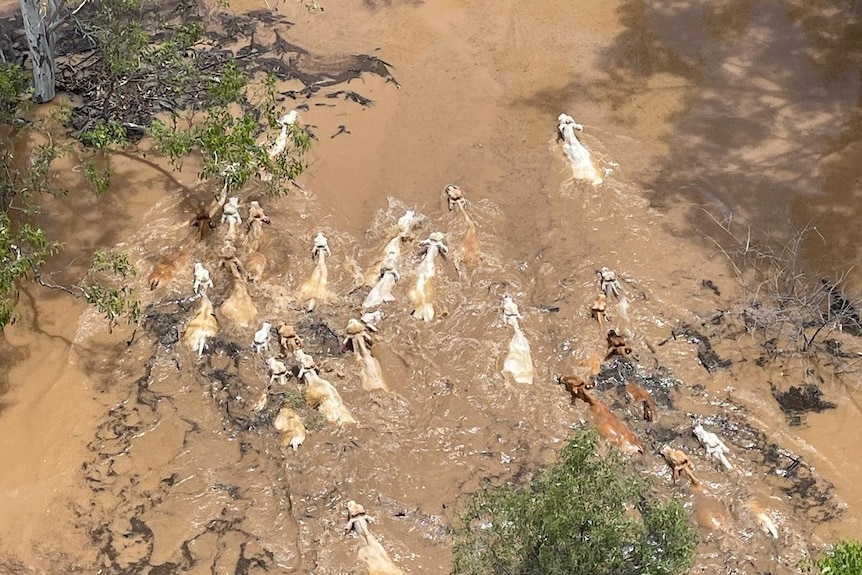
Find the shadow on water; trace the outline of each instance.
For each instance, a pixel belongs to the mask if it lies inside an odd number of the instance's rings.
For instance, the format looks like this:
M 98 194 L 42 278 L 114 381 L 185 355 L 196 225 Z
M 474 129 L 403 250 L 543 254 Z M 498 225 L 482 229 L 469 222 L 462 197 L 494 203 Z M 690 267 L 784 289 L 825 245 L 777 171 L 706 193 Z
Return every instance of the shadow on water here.
M 612 45 L 605 51 L 601 67 L 607 71 L 608 79 L 596 86 L 595 95 L 610 100 L 612 110 L 617 111 L 634 94 L 648 88 L 647 83 L 652 76 L 667 74 L 697 83 L 702 75 L 702 62 L 697 54 L 688 54 L 675 48 L 656 29 L 655 6 L 640 0 L 630 0 L 620 4 L 617 10 L 620 24 L 624 27 L 623 32 L 616 37 Z M 699 38 L 695 29 L 691 27 L 692 12 L 701 10 L 695 3 L 691 3 L 689 11 L 674 9 L 662 14 L 663 27 L 674 30 L 673 42 L 681 46 L 690 46 L 696 44 Z M 632 124 L 632 119 L 616 114 L 613 119 L 623 124 Z
M 860 176 L 859 67 L 860 22 L 858 10 L 836 1 L 755 3 L 750 0 L 728 0 L 708 6 L 695 2 L 646 2 L 635 0 L 623 2 L 618 10 L 623 27 L 600 62 L 608 78 L 585 91 L 597 100 L 611 101 L 611 118 L 628 129 L 643 124 L 643 140 L 662 139 L 662 129 L 650 133 L 648 116 L 663 112 L 642 105 L 650 100 L 650 92 L 677 90 L 685 104 L 666 116 L 668 153 L 641 181 L 655 208 L 683 214 L 683 230 L 697 229 L 722 241 L 728 240 L 712 220 L 732 222 L 738 232 L 749 226 L 772 241 L 785 241 L 798 229 L 811 222 L 824 235 L 826 248 L 846 267 L 858 256 L 855 246 L 862 240 L 855 231 L 861 205 L 857 184 Z M 810 244 L 805 254 L 810 263 L 821 259 L 824 243 Z M 553 94 L 537 94 L 536 102 L 554 100 Z M 564 91 L 585 90 L 574 82 Z
M 612 45 L 605 49 L 601 68 L 606 71 L 606 79 L 594 83 L 577 77 L 562 88 L 544 89 L 516 103 L 533 107 L 550 116 L 554 117 L 568 106 L 574 97 L 581 98 L 585 95 L 589 98 L 609 105 L 612 120 L 616 123 L 629 127 L 636 121 L 631 109 L 626 106 L 634 96 L 649 89 L 648 81 L 651 77 L 661 75 L 677 76 L 688 81 L 697 82 L 701 74 L 701 65 L 697 58 L 691 58 L 672 49 L 658 33 L 652 29 L 651 18 L 652 5 L 648 8 L 644 0 L 630 0 L 621 3 L 617 11 L 620 23 L 624 26 L 624 31 L 617 36 Z M 677 14 L 668 13 L 668 26 L 676 29 L 677 37 L 684 44 L 693 44 L 697 39 L 686 35 L 688 14 L 682 11 Z
M 11 353 L 5 353 L 0 356 L 0 416 L 3 412 L 10 405 L 9 401 L 5 396 L 8 390 L 10 378 L 9 375 L 11 370 L 19 363 L 27 357 L 27 350 L 20 348 L 12 348 L 9 346 Z

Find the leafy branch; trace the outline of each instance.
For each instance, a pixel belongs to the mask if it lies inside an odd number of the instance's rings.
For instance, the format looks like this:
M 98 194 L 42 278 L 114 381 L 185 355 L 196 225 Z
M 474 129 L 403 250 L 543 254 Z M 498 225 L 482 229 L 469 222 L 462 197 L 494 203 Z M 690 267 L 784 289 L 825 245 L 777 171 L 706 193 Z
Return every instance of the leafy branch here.
M 279 127 L 278 120 L 287 111 L 277 103 L 276 78 L 269 76 L 260 86 L 249 85 L 248 79 L 235 65 L 229 63 L 221 76 L 214 78 L 209 87 L 209 92 L 214 102 L 200 117 L 186 118 L 183 128 L 178 114 L 172 115 L 170 125 L 158 120 L 152 123 L 150 133 L 158 148 L 178 170 L 182 168 L 184 158 L 196 150 L 204 162 L 198 177 L 203 180 L 218 176 L 222 178 L 225 192 L 241 189 L 257 174 L 265 171 L 274 176 L 269 191 L 279 193 L 278 182 L 296 178 L 304 169 L 303 155 L 311 145 L 309 135 L 296 125 L 285 125 L 287 139 L 283 152 L 272 157 L 261 138 L 263 130 L 256 116 L 263 116 L 268 127 Z M 247 102 L 258 114 L 246 113 L 234 104 Z

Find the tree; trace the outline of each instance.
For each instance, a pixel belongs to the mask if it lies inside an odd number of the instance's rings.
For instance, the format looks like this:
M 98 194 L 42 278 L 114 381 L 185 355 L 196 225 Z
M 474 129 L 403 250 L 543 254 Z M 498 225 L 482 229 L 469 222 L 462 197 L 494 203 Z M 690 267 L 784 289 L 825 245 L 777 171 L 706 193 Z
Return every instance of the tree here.
M 65 291 L 74 296 L 84 299 L 104 314 L 111 329 L 123 318 L 136 322 L 141 313 L 138 300 L 125 280 L 138 273 L 125 254 L 101 250 L 94 252 L 92 265 L 81 281 L 73 285 L 57 285 L 42 279 L 40 270 L 45 261 L 60 249 L 60 245 L 49 240 L 46 232 L 29 221 L 39 210 L 38 200 L 41 194 L 53 192 L 49 185 L 49 172 L 51 163 L 62 151 L 50 141 L 31 150 L 26 149 L 28 132 L 34 129 L 34 125 L 12 126 L 27 103 L 21 97 L 29 83 L 25 72 L 17 65 L 2 64 L 0 68 L 0 130 L 4 124 L 9 127 L 0 140 L 0 203 L 3 207 L 0 211 L 0 329 L 13 322 L 18 282 L 29 278 L 46 287 Z M 17 158 L 14 152 L 17 148 L 29 152 L 28 157 Z
M 56 154 L 49 145 L 36 149 L 31 156 L 29 164 L 23 172 L 18 167 L 22 163 L 16 160 L 13 146 L 9 145 L 26 127 L 13 125 L 21 111 L 22 97 L 29 83 L 25 72 L 18 65 L 0 64 L 0 131 L 5 125 L 4 138 L 0 142 L 0 228 L 0 328 L 13 321 L 13 309 L 16 297 L 16 283 L 27 276 L 44 263 L 45 259 L 56 252 L 59 246 L 49 241 L 44 231 L 26 222 L 13 222 L 10 213 L 18 213 L 25 215 L 33 211 L 33 196 L 44 190 L 49 166 Z
M 32 98 L 35 103 L 44 103 L 52 101 L 56 94 L 55 80 L 56 70 L 55 64 L 57 32 L 58 28 L 63 25 L 68 17 L 78 12 L 88 0 L 84 0 L 76 9 L 71 10 L 60 0 L 20 0 L 22 15 L 33 67 L 34 91 Z
M 215 176 L 222 180 L 222 202 L 227 193 L 242 188 L 259 172 L 275 176 L 269 181 L 271 193 L 280 192 L 279 182 L 296 178 L 304 170 L 303 155 L 310 145 L 309 136 L 294 123 L 287 124 L 282 119 L 287 116 L 277 102 L 276 78 L 270 74 L 260 86 L 249 87 L 249 78 L 239 70 L 234 62 L 229 62 L 223 70 L 222 75 L 207 87 L 211 102 L 201 117 L 193 112 L 182 119 L 174 113 L 170 124 L 157 120 L 153 122 L 150 132 L 160 151 L 169 158 L 177 169 L 181 169 L 183 159 L 195 150 L 200 153 L 204 164 L 198 178 L 205 180 Z M 276 156 L 260 139 L 259 115 L 267 127 L 284 131 L 284 147 Z M 233 105 L 237 102 L 243 103 L 249 113 L 235 113 Z
M 623 457 L 613 448 L 605 456 L 597 453 L 597 434 L 591 430 L 579 430 L 573 434 L 556 464 L 539 472 L 530 484 L 519 486 L 504 485 L 490 486 L 471 496 L 455 536 L 453 574 L 458 575 L 517 574 L 522 575 L 670 575 L 684 573 L 691 566 L 698 537 L 679 500 L 663 501 L 648 498 L 650 482 L 626 470 Z
M 2 209 L 0 244 L 0 328 L 11 321 L 17 283 L 28 277 L 45 286 L 62 290 L 87 300 L 104 312 L 112 326 L 122 316 L 134 321 L 137 310 L 133 293 L 125 287 L 134 273 L 120 255 L 108 249 L 96 254 L 90 271 L 75 285 L 57 286 L 39 275 L 40 266 L 60 247 L 31 222 L 41 194 L 62 192 L 51 187 L 50 170 L 52 161 L 70 149 L 81 159 L 79 169 L 98 195 L 110 189 L 111 156 L 118 151 L 134 158 L 127 145 L 149 135 L 179 170 L 188 154 L 199 154 L 204 161 L 200 179 L 216 179 L 219 199 L 244 188 L 259 174 L 268 193 L 286 193 L 285 183 L 297 177 L 305 168 L 303 157 L 312 136 L 295 122 L 296 117 L 281 104 L 288 98 L 303 99 L 371 72 L 400 87 L 383 60 L 368 54 L 335 55 L 327 65 L 320 66 L 326 58 L 309 58 L 308 51 L 283 39 L 276 29 L 273 34 L 256 35 L 257 28 L 280 23 L 282 31 L 291 25 L 284 17 L 270 10 L 234 15 L 224 11 L 203 15 L 197 0 L 174 0 L 144 4 L 139 0 L 71 0 L 76 4 L 64 4 L 62 0 L 20 0 L 34 78 L 30 102 L 24 97 L 28 83 L 20 67 L 5 66 L 0 72 L 1 105 L 6 114 L 0 118 L 0 178 Z M 49 102 L 56 88 L 77 95 L 82 103 L 53 110 L 68 132 L 19 118 L 28 104 Z M 328 93 L 367 107 L 372 101 L 351 90 L 339 89 Z M 305 87 L 278 93 L 277 79 L 298 79 Z M 34 147 L 27 134 L 38 133 L 48 142 Z M 255 39 L 263 36 L 275 37 L 266 45 Z

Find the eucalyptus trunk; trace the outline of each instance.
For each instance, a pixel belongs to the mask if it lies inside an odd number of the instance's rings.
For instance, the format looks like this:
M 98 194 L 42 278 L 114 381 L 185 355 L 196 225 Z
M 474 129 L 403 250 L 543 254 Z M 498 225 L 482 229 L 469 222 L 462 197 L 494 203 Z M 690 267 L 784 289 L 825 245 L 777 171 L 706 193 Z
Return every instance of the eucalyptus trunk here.
M 56 30 L 60 23 L 60 7 L 57 0 L 20 0 L 24 27 L 29 47 L 32 62 L 34 89 L 33 102 L 38 103 L 45 103 L 53 100 L 56 94 L 55 81 L 56 64 L 55 66 Z

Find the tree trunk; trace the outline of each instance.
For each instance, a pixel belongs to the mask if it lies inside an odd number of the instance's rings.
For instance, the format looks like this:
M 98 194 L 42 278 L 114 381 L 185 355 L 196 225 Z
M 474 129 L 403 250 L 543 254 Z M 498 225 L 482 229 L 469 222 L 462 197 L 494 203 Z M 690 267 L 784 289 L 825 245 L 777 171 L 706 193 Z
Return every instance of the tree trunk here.
M 45 103 L 54 99 L 56 93 L 55 86 L 55 59 L 56 33 L 53 25 L 58 16 L 58 7 L 56 2 L 50 0 L 44 4 L 38 0 L 20 0 L 24 26 L 30 52 L 33 70 L 34 82 L 34 91 L 33 102 L 38 103 Z

